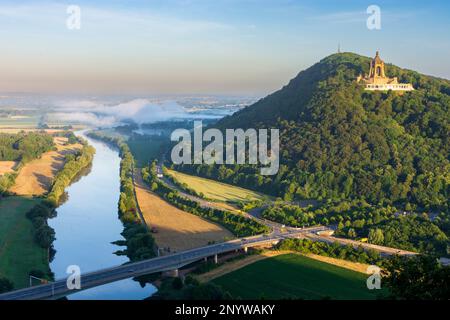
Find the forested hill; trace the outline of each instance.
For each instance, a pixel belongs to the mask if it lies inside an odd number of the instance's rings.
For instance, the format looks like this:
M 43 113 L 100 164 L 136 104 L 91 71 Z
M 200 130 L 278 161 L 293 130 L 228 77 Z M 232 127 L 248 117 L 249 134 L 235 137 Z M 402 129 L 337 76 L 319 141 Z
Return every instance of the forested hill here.
M 279 128 L 281 139 L 280 154 L 282 166 L 276 177 L 259 177 L 255 168 L 244 166 L 208 168 L 204 166 L 184 170 L 196 170 L 197 174 L 208 176 L 224 181 L 250 187 L 283 197 L 287 200 L 294 199 L 333 199 L 364 198 L 373 203 L 392 203 L 448 210 L 450 174 L 449 156 L 450 140 L 450 81 L 427 76 L 391 65 L 386 65 L 386 74 L 390 77 L 397 76 L 400 82 L 412 83 L 416 90 L 402 95 L 394 92 L 365 92 L 363 86 L 355 82 L 358 75 L 368 73 L 370 58 L 350 53 L 333 54 L 301 73 L 283 88 L 252 105 L 218 122 L 217 128 Z
M 279 119 L 310 123 L 322 119 L 323 114 L 338 111 L 354 113 L 360 111 L 357 107 L 362 108 L 367 112 L 377 112 L 374 108 L 376 104 L 386 100 L 386 103 L 391 103 L 393 99 L 387 99 L 386 95 L 365 93 L 361 85 L 357 85 L 356 81 L 357 75 L 369 73 L 369 64 L 372 58 L 366 57 L 351 53 L 332 54 L 318 63 L 300 73 L 280 90 L 260 100 L 251 106 L 222 119 L 217 126 L 225 128 L 269 126 L 277 124 Z M 424 103 L 423 107 L 429 104 L 424 100 L 432 96 L 436 97 L 440 93 L 444 95 L 444 100 L 440 101 L 448 107 L 448 95 L 450 95 L 450 81 L 422 75 L 414 71 L 399 68 L 390 64 L 386 64 L 386 75 L 390 77 L 398 77 L 400 82 L 411 83 L 420 93 L 419 97 Z M 422 113 L 420 109 L 401 110 L 395 109 L 393 113 L 403 113 L 407 111 L 415 113 Z M 381 113 L 389 110 L 378 110 L 378 115 L 395 115 L 392 113 Z M 368 96 L 376 95 L 375 99 L 368 99 Z M 329 99 L 340 98 L 333 103 Z M 410 100 L 409 96 L 399 100 Z

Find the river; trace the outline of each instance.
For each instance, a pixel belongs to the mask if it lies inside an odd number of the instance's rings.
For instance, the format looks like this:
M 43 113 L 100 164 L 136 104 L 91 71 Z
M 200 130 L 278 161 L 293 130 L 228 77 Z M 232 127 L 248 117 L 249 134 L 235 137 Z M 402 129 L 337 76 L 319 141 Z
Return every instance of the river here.
M 66 189 L 68 196 L 67 201 L 57 208 L 57 216 L 49 221 L 49 225 L 56 231 L 56 239 L 54 246 L 56 253 L 54 258 L 50 265 L 56 279 L 64 278 L 68 276 L 66 272 L 68 266 L 73 265 L 79 266 L 82 273 L 119 265 L 128 261 L 127 256 L 118 256 L 113 253 L 124 248 L 111 244 L 111 242 L 124 239 L 121 235 L 123 228 L 122 224 L 118 217 L 118 203 L 120 191 L 120 182 L 119 178 L 120 162 L 119 153 L 102 142 L 88 138 L 82 133 L 78 133 L 94 147 L 96 151 L 91 170 Z M 156 288 L 150 284 L 142 288 L 139 283 L 131 279 L 121 281 L 78 292 L 67 297 L 71 299 L 99 299 L 104 300 L 127 299 L 132 300 L 145 298 L 156 292 Z

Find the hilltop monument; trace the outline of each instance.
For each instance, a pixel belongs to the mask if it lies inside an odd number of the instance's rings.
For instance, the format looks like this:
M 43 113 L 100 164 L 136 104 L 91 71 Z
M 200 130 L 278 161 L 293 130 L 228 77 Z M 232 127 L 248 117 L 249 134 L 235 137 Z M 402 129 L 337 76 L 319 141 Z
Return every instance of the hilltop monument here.
M 410 91 L 415 90 L 411 84 L 398 83 L 398 77 L 390 78 L 385 75 L 385 65 L 384 61 L 380 58 L 378 50 L 375 57 L 370 64 L 370 70 L 369 75 L 364 77 L 361 75 L 357 78 L 357 82 L 361 82 L 365 83 L 365 90 L 370 91 L 385 91 L 389 90 L 396 91 Z

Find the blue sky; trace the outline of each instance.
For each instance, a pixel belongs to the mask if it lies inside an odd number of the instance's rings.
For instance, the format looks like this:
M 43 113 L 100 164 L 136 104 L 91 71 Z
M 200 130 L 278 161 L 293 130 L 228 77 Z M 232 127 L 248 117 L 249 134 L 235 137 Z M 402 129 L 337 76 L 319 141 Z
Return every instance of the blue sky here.
M 300 71 L 336 51 L 339 42 L 343 51 L 349 51 L 371 56 L 378 50 L 386 61 L 428 74 L 450 78 L 450 3 L 446 1 L 408 1 L 350 0 L 346 1 L 238 0 L 78 1 L 2 1 L 0 3 L 0 36 L 2 55 L 0 62 L 0 92 L 12 91 L 90 93 L 163 94 L 209 93 L 263 95 L 279 88 Z M 81 7 L 81 30 L 66 29 L 67 7 L 70 3 Z M 381 8 L 381 30 L 370 30 L 366 28 L 367 7 L 374 4 Z

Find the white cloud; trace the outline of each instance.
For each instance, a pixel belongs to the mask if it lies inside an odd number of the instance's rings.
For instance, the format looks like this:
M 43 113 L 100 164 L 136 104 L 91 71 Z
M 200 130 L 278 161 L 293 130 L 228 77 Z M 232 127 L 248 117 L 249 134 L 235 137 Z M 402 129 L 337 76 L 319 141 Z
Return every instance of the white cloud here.
M 60 107 L 70 109 L 92 109 L 97 108 L 102 105 L 98 102 L 96 102 L 88 100 L 71 100 L 67 101 L 63 101 L 56 104 Z
M 53 113 L 49 113 L 46 118 L 50 121 L 62 121 L 74 123 L 81 123 L 90 125 L 98 127 L 108 127 L 112 126 L 117 123 L 117 119 L 115 117 L 111 116 L 106 117 L 97 115 L 93 113 L 87 112 L 72 112 L 68 113 L 60 112 Z
M 49 120 L 73 121 L 85 123 L 96 126 L 110 126 L 118 124 L 126 120 L 132 120 L 138 124 L 162 121 L 178 118 L 195 118 L 200 116 L 188 112 L 180 105 L 173 101 L 165 101 L 158 103 L 152 102 L 146 99 L 135 99 L 127 102 L 109 106 L 98 102 L 87 100 L 70 100 L 57 103 L 58 112 L 48 114 Z

